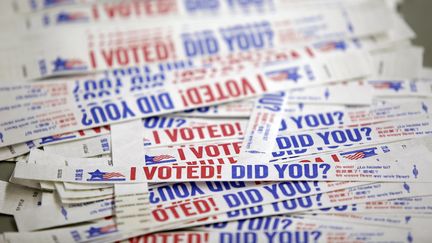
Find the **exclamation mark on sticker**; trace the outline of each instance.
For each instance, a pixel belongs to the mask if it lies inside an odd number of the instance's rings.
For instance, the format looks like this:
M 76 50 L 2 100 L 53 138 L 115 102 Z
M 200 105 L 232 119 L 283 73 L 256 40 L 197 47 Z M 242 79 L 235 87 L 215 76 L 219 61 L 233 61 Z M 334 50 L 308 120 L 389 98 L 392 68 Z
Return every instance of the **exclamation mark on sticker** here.
M 222 178 L 221 173 L 222 175 L 222 166 L 221 165 L 217 165 L 216 167 L 217 171 L 217 178 L 221 179 Z
M 130 180 L 133 181 L 136 179 L 136 167 L 131 167 L 130 174 Z
M 183 104 L 185 107 L 185 108 L 189 107 L 189 105 L 187 101 L 187 99 L 183 93 L 183 92 L 180 88 L 178 91 L 181 97 Z
M 320 191 L 320 187 L 319 186 L 318 181 L 314 181 L 313 183 L 315 187 L 316 191 Z
M 336 154 L 332 154 L 331 157 L 333 160 L 333 162 L 340 162 L 339 158 Z
M 316 195 L 316 200 L 319 207 L 322 206 L 321 200 L 322 194 L 320 193 Z
M 235 126 L 238 131 L 238 135 L 242 136 L 243 134 L 242 127 L 241 129 L 240 123 L 236 122 L 235 125 Z
M 208 200 L 212 206 L 213 206 L 215 211 L 218 211 L 219 209 L 216 205 L 216 204 L 213 198 L 208 198 Z
M 209 233 L 207 232 L 205 233 L 204 234 L 204 242 L 208 242 L 209 240 Z

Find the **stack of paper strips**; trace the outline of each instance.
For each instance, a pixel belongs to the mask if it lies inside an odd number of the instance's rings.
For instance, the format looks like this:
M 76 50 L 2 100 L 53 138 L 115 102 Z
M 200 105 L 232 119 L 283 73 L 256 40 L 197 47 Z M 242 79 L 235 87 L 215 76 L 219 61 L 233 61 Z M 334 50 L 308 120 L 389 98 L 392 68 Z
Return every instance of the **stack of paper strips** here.
M 281 242 L 306 243 L 431 242 L 432 236 L 432 166 L 432 70 L 423 67 L 423 48 L 410 44 L 415 34 L 397 11 L 399 0 L 82 0 L 2 0 L 0 6 L 0 161 L 15 162 L 14 170 L 8 181 L 0 181 L 0 213 L 14 216 L 18 232 L 5 232 L 0 235 L 0 242 L 18 243 L 27 242 L 55 243 L 60 242 L 226 243 Z

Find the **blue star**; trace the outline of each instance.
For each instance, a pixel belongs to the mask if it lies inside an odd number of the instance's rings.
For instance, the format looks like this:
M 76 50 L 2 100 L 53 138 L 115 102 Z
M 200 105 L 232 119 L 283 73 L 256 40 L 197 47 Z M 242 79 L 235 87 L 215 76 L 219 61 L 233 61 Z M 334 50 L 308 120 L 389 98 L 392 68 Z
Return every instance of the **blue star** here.
M 400 82 L 393 82 L 389 81 L 389 88 L 390 88 L 396 91 L 396 92 L 400 90 L 401 88 L 402 90 L 402 83 Z
M 54 71 L 64 70 L 66 65 L 66 60 L 64 60 L 59 57 L 53 62 L 54 66 Z
M 298 69 L 296 66 L 295 68 L 291 68 L 286 70 L 288 78 L 288 79 L 293 80 L 296 82 L 301 78 L 301 75 L 298 74 Z
M 91 175 L 90 181 L 91 180 L 99 180 L 97 179 L 103 180 L 103 176 L 105 173 L 106 172 L 101 172 L 98 168 L 97 170 L 93 172 L 91 172 L 87 173 Z
M 408 223 L 410 221 L 411 217 L 412 216 L 406 216 L 405 219 L 406 223 Z
M 100 235 L 101 231 L 100 233 L 100 228 L 92 227 L 91 226 L 89 230 L 87 230 L 87 231 L 89 235 L 89 237 L 92 237 Z
M 335 42 L 335 49 L 339 49 L 344 50 L 346 49 L 346 45 L 345 42 L 341 41 L 337 42 Z
M 57 17 L 57 22 L 66 22 L 70 20 L 70 18 L 68 14 L 63 12 L 61 12 Z

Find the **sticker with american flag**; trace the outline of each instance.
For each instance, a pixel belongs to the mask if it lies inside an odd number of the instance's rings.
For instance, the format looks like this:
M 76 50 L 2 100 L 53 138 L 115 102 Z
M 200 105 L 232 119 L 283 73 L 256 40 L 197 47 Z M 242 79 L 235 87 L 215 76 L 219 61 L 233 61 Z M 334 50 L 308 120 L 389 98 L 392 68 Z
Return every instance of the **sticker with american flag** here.
M 145 161 L 147 165 L 157 164 L 164 163 L 170 163 L 178 161 L 176 159 L 176 158 L 170 155 L 164 154 L 160 155 L 154 155 L 156 156 L 145 155 Z
M 275 81 L 278 81 L 291 80 L 295 82 L 296 82 L 303 77 L 299 73 L 299 67 L 290 67 L 292 68 L 287 68 L 285 69 L 268 72 L 266 74 L 268 77 Z
M 377 155 L 378 154 L 374 151 L 378 148 L 374 147 L 372 148 L 366 148 L 352 151 L 340 153 L 341 156 L 347 159 L 351 160 L 355 160 L 362 159 L 370 157 Z
M 88 236 L 87 238 L 92 238 L 104 235 L 111 233 L 117 232 L 117 228 L 116 225 L 106 225 L 108 226 L 97 227 L 93 227 L 93 226 L 88 229 L 90 230 L 87 230 Z
M 370 84 L 376 89 L 382 89 L 393 90 L 397 92 L 403 89 L 403 81 L 384 81 L 378 80 L 380 81 L 372 80 L 374 81 L 369 81 L 369 85 Z
M 103 172 L 98 169 L 93 172 L 89 172 L 88 174 L 90 174 L 91 178 L 89 179 L 86 180 L 88 181 L 123 181 L 125 180 L 125 176 L 122 174 L 118 172 Z

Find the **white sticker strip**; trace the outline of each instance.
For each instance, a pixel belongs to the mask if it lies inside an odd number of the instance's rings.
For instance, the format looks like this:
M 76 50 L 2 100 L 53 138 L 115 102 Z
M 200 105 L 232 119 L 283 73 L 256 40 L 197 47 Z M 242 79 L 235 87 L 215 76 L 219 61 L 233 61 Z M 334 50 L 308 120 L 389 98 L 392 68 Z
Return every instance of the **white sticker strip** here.
M 413 96 L 414 97 L 432 97 L 432 87 L 430 82 L 423 82 L 418 80 L 402 79 L 392 79 L 388 80 L 378 79 L 367 80 L 367 83 L 372 90 L 374 96 L 383 97 L 392 97 L 396 98 L 409 97 Z
M 241 163 L 257 163 L 257 161 L 267 161 L 271 159 L 271 153 L 274 149 L 271 145 L 277 136 L 279 129 L 279 124 L 281 124 L 283 115 L 287 106 L 287 93 L 283 91 L 275 93 L 265 94 L 257 98 L 247 127 L 238 161 Z
M 404 47 L 388 52 L 378 53 L 373 55 L 373 65 L 376 69 L 373 76 L 374 78 L 383 79 L 393 79 L 391 78 L 403 79 L 405 78 L 410 79 L 419 77 L 422 68 L 423 58 L 423 48 L 415 47 Z
M 150 211 L 149 194 L 147 186 L 144 182 L 139 184 L 119 185 L 114 185 L 115 191 L 115 206 L 116 223 L 119 229 L 129 231 L 135 229 L 142 229 L 147 227 L 150 228 Z
M 414 138 L 418 138 L 426 136 L 432 131 L 432 126 L 431 119 L 427 116 L 418 117 L 415 121 L 408 118 L 374 124 L 352 125 L 345 126 L 338 128 L 332 128 L 320 130 L 314 130 L 302 132 L 292 133 L 288 131 L 281 131 L 276 139 L 276 145 L 272 155 L 274 159 L 285 158 L 329 151 L 349 146 L 364 144 L 374 144 Z
M 142 27 L 142 23 L 122 25 L 122 31 L 118 31 L 117 26 L 107 25 L 102 28 L 93 27 L 85 30 L 71 29 L 67 33 L 74 38 L 64 38 L 65 35 L 60 34 L 47 38 L 43 36 L 37 41 L 32 41 L 33 45 L 39 47 L 28 53 L 29 57 L 25 60 L 17 63 L 20 67 L 24 65 L 26 70 L 27 78 L 38 78 L 53 75 L 81 73 L 90 71 L 124 67 L 152 62 L 165 61 L 180 58 L 198 58 L 210 56 L 217 54 L 222 55 L 243 51 L 286 46 L 297 46 L 320 40 L 341 39 L 384 33 L 391 27 L 390 20 L 382 16 L 390 16 L 388 9 L 382 8 L 356 8 L 313 10 L 306 13 L 293 12 L 287 16 L 256 17 L 253 22 L 247 19 L 223 19 L 219 21 L 190 21 L 191 24 L 184 23 L 178 26 L 168 26 L 163 21 L 159 21 L 150 27 Z M 248 44 L 244 46 L 237 36 L 244 35 Z M 251 38 L 261 39 L 260 43 L 255 43 Z M 70 67 L 66 66 L 67 61 L 74 63 Z M 121 53 L 126 58 L 120 58 L 117 53 Z M 352 18 L 346 18 L 349 14 L 353 14 Z M 70 49 L 72 45 L 79 48 Z M 195 33 L 203 33 L 202 37 Z M 308 18 L 310 21 L 301 21 Z M 312 27 L 313 33 L 309 32 Z
M 365 108 L 356 108 L 342 107 L 333 111 L 310 113 L 303 112 L 299 114 L 286 113 L 279 131 L 290 131 L 294 132 L 300 130 L 308 130 L 317 129 L 335 126 L 339 126 L 353 124 L 360 124 L 373 123 L 385 121 L 401 119 L 429 114 L 429 107 L 432 107 L 432 101 L 424 101 L 422 102 L 412 102 L 397 104 L 387 104 L 380 106 L 373 106 Z
M 265 232 L 257 232 L 253 231 L 249 232 L 205 232 L 193 231 L 189 232 L 185 231 L 149 234 L 136 237 L 121 242 L 144 242 L 167 243 L 174 243 L 179 241 L 203 243 L 216 242 L 241 242 L 259 242 L 267 243 L 276 242 L 284 242 L 288 239 L 294 242 L 299 242 L 303 240 L 308 240 L 305 242 L 328 242 L 327 239 L 332 239 L 332 243 L 355 242 L 359 239 L 363 239 L 367 242 L 397 242 L 408 237 L 410 231 L 401 229 L 377 229 L 379 228 L 370 231 L 366 230 L 339 232 L 312 230 L 298 230 L 292 231 L 288 230 L 284 231 Z
M 63 143 L 45 146 L 44 145 L 44 150 L 49 153 L 61 155 L 67 157 L 92 157 L 105 154 L 111 154 L 111 139 L 109 134 L 105 135 L 73 141 L 67 143 Z
M 379 225 L 351 224 L 347 224 L 343 222 L 337 222 L 326 220 L 320 220 L 319 218 L 295 216 L 296 217 L 280 216 L 271 216 L 267 217 L 255 218 L 212 224 L 191 228 L 195 230 L 206 231 L 226 231 L 230 232 L 249 231 L 264 232 L 273 231 L 296 230 L 310 230 L 333 231 L 354 231 L 362 229 L 375 229 Z M 392 227 L 388 224 L 386 224 L 387 227 Z M 399 226 L 398 228 L 408 228 Z
M 152 116 L 160 114 L 183 110 L 257 96 L 263 93 L 298 86 L 305 83 L 317 83 L 315 79 L 323 81 L 331 81 L 346 80 L 367 75 L 368 71 L 367 59 L 364 55 L 358 53 L 351 55 L 347 54 L 330 58 L 324 63 L 316 61 L 308 64 L 314 77 L 305 76 L 295 84 L 288 80 L 284 81 L 273 81 L 265 77 L 260 70 L 250 70 L 236 75 L 209 81 L 205 84 L 190 83 L 179 86 L 173 86 L 152 92 L 132 92 L 124 90 L 122 97 L 111 93 L 102 87 L 97 88 L 106 96 L 104 101 L 97 99 L 89 101 L 87 96 L 81 93 L 85 82 L 65 83 L 58 82 L 40 83 L 36 85 L 16 86 L 21 88 L 20 92 L 24 94 L 29 91 L 37 89 L 45 97 L 39 101 L 37 105 L 48 102 L 57 104 L 54 108 L 41 104 L 41 109 L 32 113 L 33 120 L 25 114 L 26 108 L 13 108 L 8 105 L 0 113 L 1 120 L 0 133 L 0 146 L 4 146 L 64 132 L 99 126 L 111 123 Z M 35 129 L 41 121 L 33 117 L 44 116 L 43 124 L 50 124 L 50 129 Z M 19 124 L 14 122 L 21 119 L 26 120 L 30 125 Z M 298 63 L 284 66 L 284 68 L 297 68 Z M 28 104 L 24 107 L 33 106 L 31 99 L 24 101 Z M 6 91 L 12 88 L 4 85 L 0 90 Z M 62 89 L 60 93 L 52 92 L 56 87 Z M 58 117 L 57 113 L 64 114 Z
M 63 205 L 59 204 L 43 206 L 30 210 L 24 210 L 14 215 L 19 231 L 30 231 L 48 228 L 52 227 L 77 223 L 101 218 L 113 215 L 113 199 L 108 199 L 95 202 L 79 204 Z M 32 218 L 32 221 L 27 219 Z
M 168 202 L 175 201 L 183 200 L 211 195 L 217 195 L 215 194 L 225 193 L 229 191 L 234 191 L 253 188 L 258 187 L 262 184 L 266 184 L 257 181 L 251 182 L 215 182 L 208 181 L 204 182 L 191 182 L 175 183 L 156 187 L 149 190 L 149 198 L 150 204 L 155 205 Z
M 313 87 L 291 90 L 287 95 L 287 102 L 297 102 L 317 104 L 332 104 L 355 105 L 371 105 L 373 92 L 372 94 L 370 87 L 358 82 L 351 82 L 344 84 L 345 83 L 339 84 Z
M 274 163 L 257 164 L 251 165 L 245 164 L 223 165 L 170 165 L 115 167 L 109 166 L 82 166 L 78 167 L 55 165 L 50 166 L 21 162 L 17 162 L 14 177 L 24 179 L 88 183 L 124 183 L 155 182 L 208 181 L 252 181 L 256 180 L 263 181 L 309 180 L 340 181 L 348 180 L 355 181 L 387 181 L 392 182 L 399 181 L 432 182 L 432 177 L 423 171 L 430 171 L 432 164 L 429 160 L 430 152 L 425 146 L 417 146 L 409 149 L 395 150 L 380 155 L 376 154 L 377 147 L 361 149 L 338 154 L 329 154 L 302 160 L 298 163 L 289 162 L 284 164 Z M 358 158 L 365 158 L 359 163 L 354 161 Z M 383 148 L 383 151 L 388 151 L 388 148 Z M 352 163 L 346 160 L 354 160 Z M 342 160 L 347 162 L 338 163 Z M 413 160 L 414 155 L 417 159 Z
M 246 188 L 235 191 L 230 191 L 206 197 L 177 201 L 165 204 L 160 204 L 152 207 L 151 213 L 151 217 L 154 225 L 170 223 L 174 223 L 178 221 L 191 220 L 207 217 L 213 215 L 222 213 L 260 205 L 273 203 L 296 198 L 302 198 L 310 195 L 354 187 L 367 183 L 359 183 L 341 182 L 337 183 L 329 182 L 321 182 L 317 183 L 309 182 L 279 182 L 250 188 Z
M 193 109 L 178 113 L 177 114 L 184 117 L 192 117 L 211 118 L 216 117 L 231 118 L 249 118 L 252 111 L 254 104 L 253 98 L 252 100 L 244 100 L 236 102 L 232 102 L 225 104 L 218 105 Z
M 117 233 L 118 230 L 113 218 L 110 219 L 102 219 L 95 222 L 88 223 L 84 225 L 66 227 L 35 232 L 21 232 L 17 233 L 13 232 L 8 232 L 4 234 L 6 240 L 12 243 L 17 242 L 26 242 L 31 241 L 36 242 L 55 243 L 59 238 L 63 242 L 72 242 L 76 243 L 81 242 L 95 241 Z
M 407 214 L 412 215 L 427 215 L 432 218 L 432 211 L 431 207 L 432 203 L 432 196 L 426 196 L 424 197 L 416 197 L 397 199 L 384 201 L 380 201 L 368 202 L 361 204 L 355 204 L 329 208 L 326 209 L 314 210 L 306 213 L 316 213 L 320 214 L 339 213 L 362 214 L 382 214 L 403 215 Z
M 109 188 L 100 189 L 94 190 L 67 190 L 62 183 L 55 183 L 55 189 L 58 194 L 63 202 L 67 200 L 82 199 L 87 198 L 87 200 L 91 200 L 96 201 L 101 199 L 97 197 L 106 196 L 113 197 L 114 190 L 113 187 Z
M 307 212 L 300 214 L 293 214 L 292 217 L 306 219 L 312 219 L 316 218 L 316 220 L 321 221 L 343 222 L 353 224 L 374 225 L 388 227 L 409 228 L 409 225 L 405 222 L 407 221 L 405 217 L 411 218 L 413 216 L 386 215 L 382 215 L 376 214 L 372 215 L 354 214 L 345 213 L 327 214 L 306 214 Z
M 33 164 L 50 165 L 58 164 L 56 165 L 75 166 L 79 166 L 85 164 L 89 164 L 107 166 L 112 166 L 111 158 L 84 158 L 70 157 L 66 157 L 59 155 L 50 153 L 42 150 L 36 149 L 32 149 L 30 152 L 29 158 L 27 162 Z
M 229 221 L 243 219 L 291 213 L 304 212 L 310 210 L 322 208 L 341 206 L 351 203 L 359 204 L 371 201 L 375 201 L 392 199 L 408 197 L 430 195 L 429 187 L 429 183 L 377 183 L 368 185 L 354 187 L 311 196 L 269 204 L 232 211 L 225 214 L 214 215 L 191 223 L 183 227 L 192 226 L 205 225 L 205 224 Z
M 69 12 L 64 12 L 63 8 L 51 8 L 41 12 L 35 12 L 27 17 L 27 29 L 34 31 L 39 31 L 58 27 L 65 28 L 69 27 L 82 28 L 89 26 L 107 24 L 119 24 L 140 21 L 146 21 L 142 24 L 148 24 L 157 21 L 162 21 L 168 19 L 176 20 L 175 23 L 169 22 L 171 24 L 175 24 L 190 19 L 200 20 L 228 17 L 237 17 L 254 14 L 267 15 L 288 14 L 294 10 L 306 12 L 311 9 L 344 8 L 341 6 L 350 6 L 351 2 L 346 2 L 342 5 L 339 1 L 323 1 L 312 4 L 299 1 L 264 1 L 260 3 L 248 3 L 217 1 L 208 6 L 176 0 L 169 0 L 152 2 L 133 0 L 135 1 L 105 2 L 101 3 L 97 1 L 87 5 L 79 4 L 68 8 Z M 21 4 L 16 4 L 16 9 L 24 9 Z M 38 5 L 34 3 L 31 10 L 26 11 L 32 11 Z M 378 7 L 383 5 L 374 5 Z M 369 3 L 370 7 L 374 6 Z
M 0 180 L 0 213 L 4 214 L 13 215 L 18 212 L 27 209 L 31 209 L 35 208 L 39 206 L 41 202 L 41 191 L 6 182 Z
M 22 143 L 15 144 L 0 148 L 0 160 L 4 160 L 10 158 L 23 154 L 28 153 L 32 148 L 39 147 L 50 144 L 55 144 L 60 143 L 77 140 L 78 139 L 87 138 L 100 135 L 109 134 L 109 126 L 105 126 L 84 130 L 80 130 L 75 132 L 71 132 L 67 133 L 50 136 L 35 140 Z

